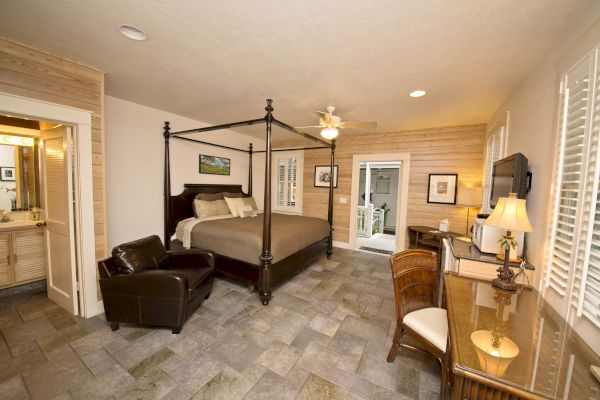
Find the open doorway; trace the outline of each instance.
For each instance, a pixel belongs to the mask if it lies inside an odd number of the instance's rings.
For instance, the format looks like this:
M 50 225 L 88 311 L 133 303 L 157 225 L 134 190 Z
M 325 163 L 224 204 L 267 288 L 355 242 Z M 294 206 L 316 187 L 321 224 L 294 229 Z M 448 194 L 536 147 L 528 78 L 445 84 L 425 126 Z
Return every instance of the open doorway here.
M 386 254 L 391 254 L 395 252 L 396 215 L 398 211 L 398 195 L 400 180 L 401 161 L 393 162 L 366 162 L 360 163 L 359 192 L 357 215 L 357 249 Z
M 13 188 L 0 188 L 0 198 L 5 191 L 11 199 L 1 203 L 5 212 L 0 214 L 8 222 L 0 222 L 0 289 L 5 292 L 31 284 L 45 287 L 49 298 L 70 313 L 87 317 L 95 315 L 100 311 L 96 288 L 94 225 L 93 210 L 91 139 L 91 112 L 8 94 L 0 93 L 0 132 L 7 136 L 4 144 L 14 146 L 5 153 L 14 153 L 14 168 L 5 170 L 4 179 L 13 175 L 16 181 Z M 3 171 L 0 164 L 0 176 Z M 0 179 L 1 187 L 4 181 Z
M 352 179 L 352 192 L 350 213 L 349 247 L 353 249 L 372 252 L 387 255 L 404 250 L 406 246 L 406 217 L 410 160 L 410 154 L 404 153 L 384 153 L 380 154 L 361 154 L 353 156 Z
M 72 314 L 77 316 L 80 307 L 77 289 L 77 244 L 75 238 L 77 221 L 74 217 L 78 206 L 77 189 L 73 179 L 75 175 L 73 127 L 62 123 L 9 116 L 0 114 L 0 239 L 3 244 L 0 248 L 0 289 L 16 288 L 25 292 L 28 286 L 35 290 L 45 287 L 49 298 Z

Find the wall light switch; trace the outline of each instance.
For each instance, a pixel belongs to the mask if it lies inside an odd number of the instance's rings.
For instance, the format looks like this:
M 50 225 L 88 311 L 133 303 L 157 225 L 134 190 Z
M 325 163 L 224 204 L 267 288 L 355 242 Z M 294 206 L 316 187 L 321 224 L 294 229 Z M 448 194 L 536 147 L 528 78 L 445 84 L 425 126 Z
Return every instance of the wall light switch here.
M 342 204 L 347 204 L 347 200 L 349 200 L 345 197 L 340 197 L 339 199 L 339 203 Z

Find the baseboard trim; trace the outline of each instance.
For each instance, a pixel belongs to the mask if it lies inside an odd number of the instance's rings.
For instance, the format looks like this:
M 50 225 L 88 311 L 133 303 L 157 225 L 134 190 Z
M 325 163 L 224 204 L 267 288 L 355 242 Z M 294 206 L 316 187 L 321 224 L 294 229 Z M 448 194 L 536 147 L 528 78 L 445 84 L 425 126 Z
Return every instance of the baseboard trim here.
M 350 244 L 351 243 L 338 241 L 333 241 L 333 246 L 338 248 L 347 249 L 351 249 Z

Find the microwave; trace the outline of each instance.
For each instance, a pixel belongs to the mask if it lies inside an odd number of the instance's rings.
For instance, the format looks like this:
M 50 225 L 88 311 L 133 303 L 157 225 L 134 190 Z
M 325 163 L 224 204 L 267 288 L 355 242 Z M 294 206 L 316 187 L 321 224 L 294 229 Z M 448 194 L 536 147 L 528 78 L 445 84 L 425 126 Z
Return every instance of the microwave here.
M 498 254 L 500 250 L 500 245 L 499 241 L 506 232 L 504 229 L 488 225 L 487 226 L 484 219 L 478 218 L 474 220 L 473 228 L 472 241 L 479 250 L 484 253 L 489 253 Z M 517 248 L 517 256 L 522 258 L 524 245 L 524 232 L 512 232 L 518 243 Z

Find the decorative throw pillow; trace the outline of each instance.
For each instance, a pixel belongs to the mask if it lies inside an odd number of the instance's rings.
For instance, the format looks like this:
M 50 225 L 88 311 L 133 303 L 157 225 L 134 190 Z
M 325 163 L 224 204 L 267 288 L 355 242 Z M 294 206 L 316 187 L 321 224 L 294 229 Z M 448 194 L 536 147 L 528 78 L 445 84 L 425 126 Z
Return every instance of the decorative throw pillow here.
M 245 205 L 248 205 L 252 207 L 252 210 L 258 210 L 255 200 L 253 197 L 244 197 L 243 200 Z
M 198 218 L 216 216 L 229 214 L 230 210 L 225 200 L 206 201 L 202 200 L 194 200 L 194 207 Z
M 232 215 L 235 217 L 239 216 L 239 214 L 237 208 L 239 206 L 243 206 L 245 205 L 243 199 L 244 198 L 233 198 L 225 197 L 224 199 L 227 204 Z
M 237 206 L 237 210 L 240 218 L 253 217 L 257 216 L 256 215 L 256 214 L 250 205 L 240 205 L 242 206 Z

